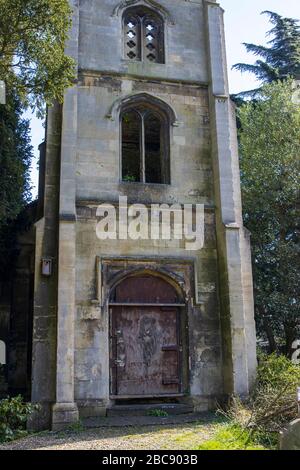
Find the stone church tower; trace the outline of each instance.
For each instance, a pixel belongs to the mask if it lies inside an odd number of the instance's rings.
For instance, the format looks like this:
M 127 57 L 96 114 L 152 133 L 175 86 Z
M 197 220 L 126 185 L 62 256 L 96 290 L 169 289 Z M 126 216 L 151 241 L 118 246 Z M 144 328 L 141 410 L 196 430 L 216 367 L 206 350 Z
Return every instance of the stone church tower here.
M 34 427 L 41 428 L 51 425 L 54 430 L 77 421 L 79 416 L 100 416 L 124 403 L 133 405 L 149 401 L 180 403 L 199 411 L 211 408 L 231 394 L 247 396 L 255 375 L 256 352 L 249 236 L 243 226 L 235 120 L 233 107 L 229 99 L 222 9 L 214 0 L 72 0 L 73 25 L 67 51 L 78 63 L 76 84 L 66 92 L 64 106 L 54 105 L 48 112 L 45 144 L 41 146 L 40 182 L 38 216 L 35 226 L 35 261 L 31 398 L 42 405 Z M 118 208 L 119 196 L 128 197 L 128 204 L 203 204 L 205 208 L 205 244 L 199 251 L 187 250 L 182 240 L 100 239 L 97 235 L 97 208 L 101 203 Z

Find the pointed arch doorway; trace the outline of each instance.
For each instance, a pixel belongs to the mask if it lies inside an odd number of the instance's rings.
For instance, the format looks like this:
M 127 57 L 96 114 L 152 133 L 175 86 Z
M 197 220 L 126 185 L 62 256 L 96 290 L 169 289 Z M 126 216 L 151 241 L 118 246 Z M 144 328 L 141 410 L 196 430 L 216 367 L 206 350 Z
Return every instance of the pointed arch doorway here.
M 183 346 L 182 335 L 183 322 L 182 313 L 185 306 L 177 289 L 164 279 L 148 274 L 127 277 L 116 286 L 111 293 L 110 300 L 110 390 L 112 398 L 147 398 L 175 396 L 182 395 L 183 390 L 182 375 Z

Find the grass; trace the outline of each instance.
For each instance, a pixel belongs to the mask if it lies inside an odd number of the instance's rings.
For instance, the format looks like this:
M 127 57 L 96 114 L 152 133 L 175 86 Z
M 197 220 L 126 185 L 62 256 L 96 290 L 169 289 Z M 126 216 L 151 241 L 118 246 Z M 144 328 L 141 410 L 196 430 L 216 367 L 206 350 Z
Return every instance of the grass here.
M 194 450 L 266 450 L 275 450 L 276 446 L 276 436 L 270 437 L 260 434 L 251 435 L 250 432 L 246 431 L 239 426 L 231 423 L 221 425 L 217 428 L 213 438 L 205 441 L 195 448 Z
M 277 433 L 268 435 L 256 433 L 253 436 L 239 426 L 218 415 L 212 422 L 206 424 L 199 422 L 183 426 L 178 426 L 167 430 L 164 428 L 159 429 L 143 434 L 146 441 L 153 443 L 160 442 L 160 449 L 199 450 L 275 450 L 277 446 Z M 135 433 L 126 436 L 125 440 L 131 441 L 132 444 L 138 441 Z
M 55 437 L 58 439 L 65 437 L 71 434 L 73 434 L 73 435 L 82 433 L 86 430 L 81 421 L 78 421 L 78 422 L 71 425 L 67 428 L 63 430 L 59 431 L 58 430 L 55 434 Z
M 277 435 L 256 434 L 251 436 L 239 426 L 219 415 L 212 414 L 205 419 L 196 422 L 176 425 L 167 425 L 120 427 L 110 427 L 91 429 L 86 429 L 80 424 L 71 427 L 67 430 L 55 433 L 51 432 L 44 432 L 29 436 L 10 444 L 14 448 L 20 448 L 18 442 L 22 448 L 37 449 L 43 448 L 60 449 L 111 450 L 115 449 L 124 450 L 272 450 L 276 448 Z

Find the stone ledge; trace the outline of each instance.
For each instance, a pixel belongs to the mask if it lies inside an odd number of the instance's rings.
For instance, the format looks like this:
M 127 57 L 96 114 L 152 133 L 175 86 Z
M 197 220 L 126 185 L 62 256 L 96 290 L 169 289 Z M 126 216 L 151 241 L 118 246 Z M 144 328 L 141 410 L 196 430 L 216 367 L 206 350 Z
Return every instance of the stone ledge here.
M 183 415 L 177 415 L 164 417 L 148 416 L 130 416 L 124 417 L 115 416 L 111 417 L 89 418 L 83 420 L 83 426 L 86 428 L 119 427 L 142 426 L 165 425 L 180 425 L 186 423 L 191 423 L 199 421 L 205 421 L 209 420 L 213 421 L 215 419 L 215 415 L 213 413 L 205 412 L 203 413 L 194 413 Z

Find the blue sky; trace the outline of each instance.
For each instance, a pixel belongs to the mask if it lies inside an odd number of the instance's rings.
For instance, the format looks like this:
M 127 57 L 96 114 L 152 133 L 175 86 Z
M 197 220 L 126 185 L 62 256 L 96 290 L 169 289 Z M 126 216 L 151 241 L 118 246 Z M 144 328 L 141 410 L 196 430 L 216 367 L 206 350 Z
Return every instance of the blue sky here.
M 245 49 L 242 43 L 246 42 L 265 45 L 267 40 L 265 36 L 266 32 L 270 27 L 267 16 L 259 14 L 265 10 L 270 10 L 280 14 L 280 15 L 295 18 L 300 18 L 300 0 L 220 0 L 221 5 L 225 11 L 225 21 L 227 52 L 230 90 L 233 93 L 254 88 L 257 84 L 254 78 L 249 74 L 242 74 L 239 72 L 231 70 L 232 65 L 238 62 L 245 62 L 249 63 L 254 62 L 253 57 L 246 53 Z M 31 118 L 31 124 L 32 144 L 34 148 L 35 155 L 35 159 L 32 164 L 32 194 L 34 198 L 37 194 L 38 174 L 37 168 L 38 154 L 38 146 L 43 139 L 44 135 L 44 129 L 41 122 L 27 112 L 27 116 Z

